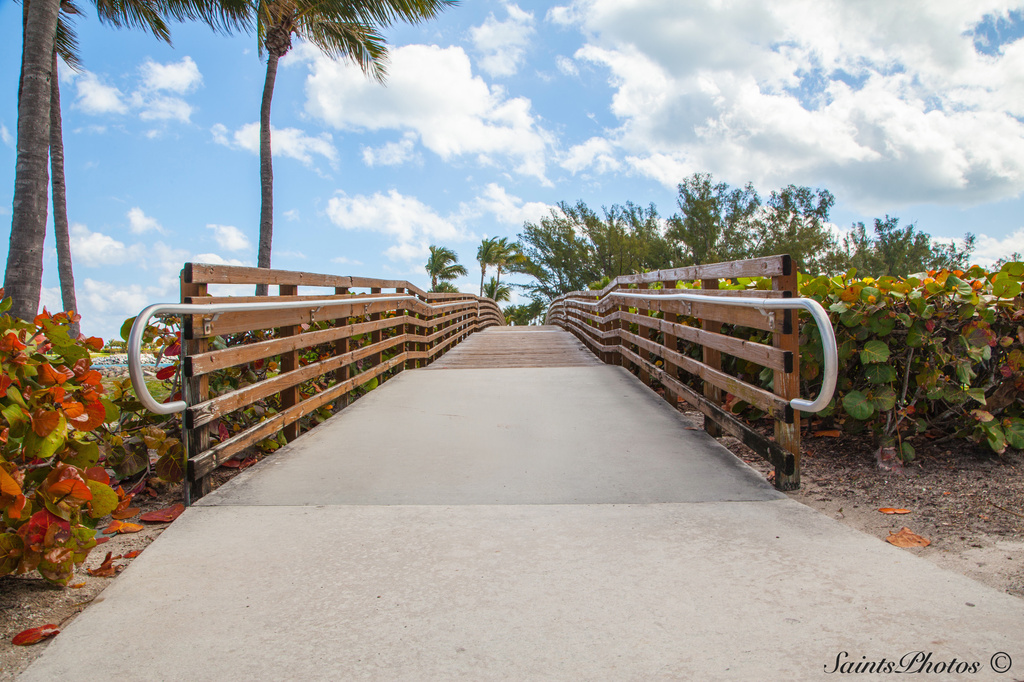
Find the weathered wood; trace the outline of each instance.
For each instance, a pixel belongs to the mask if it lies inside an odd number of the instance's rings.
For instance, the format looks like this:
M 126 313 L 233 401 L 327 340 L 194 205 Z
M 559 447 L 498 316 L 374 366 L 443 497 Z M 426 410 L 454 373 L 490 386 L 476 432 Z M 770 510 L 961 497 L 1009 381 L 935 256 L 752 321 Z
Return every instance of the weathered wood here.
M 318 394 L 253 426 L 206 450 L 190 461 L 189 475 L 194 478 L 207 475 L 223 462 L 249 447 L 261 441 L 338 397 L 370 381 L 406 359 L 402 356 L 397 356 L 389 361 L 360 374 L 341 384 L 337 384 Z
M 404 281 L 334 275 L 225 265 L 194 263 L 185 263 L 184 276 L 186 282 L 200 284 L 255 284 L 305 286 L 339 288 L 391 288 L 400 287 L 407 288 L 423 298 L 434 296 Z
M 669 280 L 693 281 L 697 280 L 748 277 L 774 277 L 793 271 L 791 260 L 788 255 L 785 255 L 683 267 L 630 275 L 619 276 L 596 295 L 603 296 L 610 291 L 628 284 L 650 283 Z
M 210 434 L 208 425 L 193 429 L 183 429 L 182 437 L 185 457 L 184 466 L 188 472 L 189 459 L 209 448 Z M 209 379 L 205 377 L 183 378 L 182 396 L 188 404 L 199 404 L 209 398 Z M 209 493 L 211 489 L 211 481 L 203 476 L 195 477 L 187 476 L 183 484 L 185 505 L 187 505 Z M 204 339 L 188 340 L 183 338 L 181 344 L 181 360 L 186 363 L 191 356 L 204 353 L 208 347 L 208 341 Z M 183 302 L 186 298 L 203 296 L 206 292 L 206 285 L 186 282 L 183 271 L 180 278 L 180 295 Z
M 285 378 L 287 386 L 280 391 L 282 410 L 286 411 L 300 402 L 298 382 L 287 383 L 299 367 L 299 355 L 297 350 L 293 349 L 281 354 L 281 373 L 277 379 Z M 300 433 L 300 426 L 297 421 L 290 423 L 284 427 L 284 434 L 287 441 L 293 441 Z M 301 332 L 301 328 L 297 325 L 292 325 L 279 328 L 280 337 L 287 337 L 298 336 Z M 279 296 L 297 296 L 297 285 L 285 284 L 279 284 Z
M 704 345 L 702 349 L 704 364 L 717 371 L 721 371 L 721 353 L 716 346 Z M 722 390 L 716 386 L 714 382 L 704 382 L 704 396 L 712 405 L 723 405 Z M 719 334 L 722 327 L 722 322 L 706 319 L 700 319 L 701 325 L 704 330 L 711 334 Z M 705 417 L 705 430 L 711 435 L 716 437 L 721 435 L 721 429 L 711 417 Z M 702 290 L 719 290 L 719 279 L 702 279 Z
M 788 324 L 783 324 L 773 335 L 773 345 L 782 350 L 792 353 L 793 361 L 790 371 L 776 369 L 773 373 L 773 386 L 775 393 L 787 402 L 799 396 L 799 342 L 796 310 L 787 310 L 782 313 L 789 318 Z M 775 421 L 775 440 L 794 457 L 795 465 L 793 471 L 788 473 L 777 469 L 775 473 L 775 486 L 781 490 L 797 490 L 800 485 L 800 414 L 789 409 L 788 419 Z M 798 284 L 797 275 L 793 273 L 773 278 L 773 289 L 796 293 Z

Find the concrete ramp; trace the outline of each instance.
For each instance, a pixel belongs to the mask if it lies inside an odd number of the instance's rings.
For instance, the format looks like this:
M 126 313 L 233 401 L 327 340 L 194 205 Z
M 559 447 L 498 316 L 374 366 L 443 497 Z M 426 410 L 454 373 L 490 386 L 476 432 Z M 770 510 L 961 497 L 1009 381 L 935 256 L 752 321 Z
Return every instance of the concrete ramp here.
M 406 371 L 190 508 L 57 638 L 21 679 L 136 680 L 834 680 L 855 664 L 887 666 L 922 679 L 1014 680 L 1024 678 L 1024 602 L 947 571 L 789 500 L 619 367 L 587 366 Z M 505 331 L 480 333 L 464 345 L 487 342 Z

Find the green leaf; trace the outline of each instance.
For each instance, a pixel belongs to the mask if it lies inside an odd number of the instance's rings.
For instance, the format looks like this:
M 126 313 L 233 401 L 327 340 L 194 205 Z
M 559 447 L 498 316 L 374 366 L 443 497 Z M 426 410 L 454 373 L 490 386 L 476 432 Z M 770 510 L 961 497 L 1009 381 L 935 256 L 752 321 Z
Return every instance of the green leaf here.
M 105 419 L 105 423 L 109 423 L 117 421 L 120 416 L 120 410 L 114 402 L 104 397 L 100 397 L 100 400 L 104 407 L 106 412 Z
M 69 456 L 62 457 L 63 462 L 77 467 L 81 469 L 86 469 L 96 465 L 99 460 L 99 448 L 97 443 L 91 442 L 84 442 L 71 438 L 66 442 L 69 447 L 76 454 Z
M 840 315 L 840 321 L 844 326 L 852 328 L 858 326 L 864 317 L 862 313 L 854 309 L 850 309 Z
M 23 540 L 17 535 L 13 533 L 0 534 L 0 576 L 9 574 L 16 570 L 20 562 L 24 546 Z
M 886 315 L 882 310 L 878 312 L 870 318 L 870 326 L 872 331 L 879 336 L 887 336 L 894 329 L 896 320 Z
M 843 396 L 843 405 L 846 412 L 855 419 L 862 420 L 868 420 L 875 412 L 875 407 L 865 394 L 854 389 Z
M 873 392 L 870 399 L 875 408 L 881 411 L 886 411 L 891 410 L 895 407 L 896 399 L 896 393 L 890 386 L 883 386 Z
M 45 437 L 39 437 L 34 430 L 27 430 L 24 442 L 24 455 L 29 459 L 37 457 L 47 460 L 64 447 L 67 428 L 66 419 L 61 411 L 57 427 Z
M 879 363 L 888 361 L 890 354 L 890 349 L 886 343 L 878 340 L 873 340 L 866 343 L 860 354 L 860 359 L 862 364 Z
M 927 335 L 927 331 L 923 323 L 919 321 L 915 321 L 908 331 L 906 343 L 910 347 L 919 347 L 923 345 Z
M 870 383 L 877 384 L 888 384 L 892 382 L 896 379 L 896 372 L 895 368 L 888 364 L 882 363 L 876 363 L 865 366 L 864 370 L 864 375 Z
M 909 462 L 913 461 L 916 455 L 915 449 L 913 447 L 910 443 L 903 441 L 900 446 L 900 457 L 905 462 Z
M 5 297 L 0 302 L 0 314 L 5 313 L 12 307 L 13 301 L 10 297 Z
M 109 486 L 98 481 L 90 480 L 85 481 L 93 496 L 92 500 L 88 503 L 90 508 L 89 515 L 94 518 L 100 518 L 109 514 L 115 510 L 118 504 L 118 497 L 116 492 Z
M 1016 261 L 1006 263 L 1003 265 L 1000 271 L 1014 277 L 1024 277 L 1024 262 Z
M 1021 283 L 1015 278 L 1004 272 L 1002 272 L 994 277 L 992 284 L 993 290 L 993 295 L 1000 298 L 1013 298 L 1021 292 Z
M 2 408 L 0 412 L 10 427 L 14 437 L 21 437 L 30 424 L 30 420 L 23 410 L 23 408 L 16 404 L 11 404 Z
M 1024 419 L 1018 418 L 1010 418 L 1004 425 L 1004 435 L 1009 445 L 1015 448 L 1024 450 Z
M 120 330 L 120 336 L 124 341 L 128 341 L 130 333 L 136 319 L 136 317 L 132 317 L 124 321 Z
M 1003 430 L 997 425 L 987 425 L 983 427 L 986 437 L 986 442 L 991 449 L 996 453 L 1001 454 L 1005 451 L 1007 443 Z

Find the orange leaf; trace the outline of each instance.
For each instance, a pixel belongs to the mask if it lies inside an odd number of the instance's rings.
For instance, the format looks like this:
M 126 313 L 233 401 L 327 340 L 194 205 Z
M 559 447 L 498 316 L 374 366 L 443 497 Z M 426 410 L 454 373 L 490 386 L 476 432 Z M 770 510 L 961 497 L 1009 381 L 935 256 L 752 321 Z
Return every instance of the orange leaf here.
M 121 524 L 120 528 L 118 530 L 119 533 L 135 533 L 143 530 L 144 526 L 140 524 L 130 523 L 125 522 Z
M 127 508 L 114 510 L 111 515 L 113 519 L 120 520 L 128 519 L 133 517 L 141 511 L 140 508 L 134 507 L 125 507 Z
M 20 494 L 16 496 L 14 503 L 7 508 L 7 514 L 13 519 L 21 519 L 21 513 L 24 509 L 27 500 L 26 495 Z
M 912 512 L 908 509 L 896 508 L 879 508 L 878 511 L 884 514 L 908 514 Z
M 20 646 L 32 645 L 59 633 L 60 631 L 55 624 L 48 624 L 43 626 L 27 629 L 15 636 L 12 640 L 12 644 Z
M 886 539 L 889 543 L 901 548 L 916 547 L 925 547 L 931 544 L 929 540 L 912 532 L 909 528 L 903 527 L 899 532 L 893 533 L 891 531 Z
M 811 436 L 818 437 L 841 437 L 842 433 L 838 430 L 833 429 L 829 430 L 822 430 L 813 432 Z
M 50 486 L 48 492 L 55 497 L 64 497 L 69 496 L 80 500 L 87 501 L 92 500 L 92 492 L 82 480 L 75 478 L 66 478 Z
M 103 424 L 106 420 L 106 409 L 98 399 L 88 403 L 85 407 L 86 414 L 74 419 L 70 419 L 69 422 L 74 428 L 80 431 L 91 431 Z
M 68 585 L 69 589 L 79 589 L 85 586 L 87 584 L 84 582 L 79 582 L 81 583 L 77 583 Z
M 37 380 L 42 386 L 51 386 L 57 384 L 62 384 L 70 378 L 74 373 L 66 373 L 54 368 L 48 363 L 43 363 L 37 367 L 38 371 Z
M 32 416 L 32 424 L 33 430 L 39 437 L 44 438 L 50 434 L 58 427 L 60 420 L 59 412 L 40 408 L 35 411 Z
M 85 406 L 76 401 L 66 401 L 62 406 L 66 415 L 69 419 L 74 419 L 78 418 L 85 413 Z
M 132 559 L 138 557 L 142 552 L 142 550 L 132 550 L 123 555 L 123 558 L 128 559 Z
M 102 532 L 107 535 L 112 535 L 117 533 L 124 524 L 120 521 L 114 519 Z
M 140 516 L 140 521 L 153 522 L 157 522 L 168 523 L 173 521 L 184 512 L 184 504 L 178 503 L 170 507 L 146 513 Z
M 103 466 L 95 466 L 87 469 L 84 474 L 84 478 L 102 483 L 106 485 L 110 485 L 110 478 Z
M 87 569 L 88 573 L 96 577 L 114 577 L 116 574 L 118 569 L 114 566 L 113 561 L 112 552 L 108 552 L 104 560 L 98 568 L 94 569 Z
M 96 337 L 89 337 L 84 339 L 84 343 L 89 346 L 98 351 L 102 350 L 104 343 L 102 338 Z
M 0 467 L 0 494 L 5 495 L 17 496 L 22 494 L 22 490 L 18 484 L 10 475 L 7 471 Z

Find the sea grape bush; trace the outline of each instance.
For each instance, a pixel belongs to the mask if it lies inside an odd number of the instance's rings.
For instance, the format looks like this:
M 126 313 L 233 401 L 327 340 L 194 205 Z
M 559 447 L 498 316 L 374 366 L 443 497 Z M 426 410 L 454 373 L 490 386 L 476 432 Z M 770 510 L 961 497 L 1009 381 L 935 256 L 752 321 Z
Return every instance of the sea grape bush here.
M 99 466 L 103 444 L 95 431 L 102 423 L 118 420 L 118 407 L 105 396 L 100 374 L 91 368 L 90 350 L 99 350 L 104 345 L 99 338 L 70 338 L 68 328 L 78 317 L 62 313 L 51 315 L 44 310 L 33 322 L 20 321 L 4 313 L 0 318 L 0 513 L 0 575 L 37 571 L 48 581 L 66 585 L 74 570 L 97 544 L 95 523 L 115 509 L 119 501 L 104 467 Z M 9 310 L 12 301 L 5 297 L 0 304 L 0 314 Z
M 839 375 L 836 393 L 828 407 L 817 415 L 829 426 L 838 426 L 848 433 L 872 433 L 881 447 L 893 447 L 906 462 L 916 456 L 910 437 L 925 435 L 931 438 L 970 438 L 1001 454 L 1008 447 L 1024 450 L 1024 263 L 1010 262 L 994 273 L 975 266 L 966 271 L 939 270 L 906 277 L 858 277 L 855 270 L 839 276 L 800 277 L 800 295 L 817 300 L 828 310 L 836 334 L 839 357 Z M 813 396 L 820 390 L 823 358 L 819 331 L 809 317 L 801 316 L 800 335 L 802 396 Z M 772 372 L 745 361 L 723 355 L 723 368 L 750 382 L 771 388 Z M 770 289 L 771 280 L 755 278 L 723 282 L 723 289 Z M 737 326 L 722 331 L 756 342 L 771 343 L 771 334 Z M 730 397 L 726 407 L 751 418 L 761 416 L 751 407 Z M 700 288 L 700 283 L 679 283 L 680 288 Z M 687 350 L 697 358 L 698 346 Z

